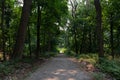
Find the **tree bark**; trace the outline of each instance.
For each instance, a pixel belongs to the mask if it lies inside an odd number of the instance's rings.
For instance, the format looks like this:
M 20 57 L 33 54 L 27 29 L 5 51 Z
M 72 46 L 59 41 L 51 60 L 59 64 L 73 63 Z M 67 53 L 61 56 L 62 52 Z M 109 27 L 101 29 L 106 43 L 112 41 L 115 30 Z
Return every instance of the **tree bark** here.
M 13 52 L 12 58 L 15 59 L 15 58 L 20 59 L 22 58 L 22 55 L 24 47 L 24 43 L 26 35 L 28 22 L 29 20 L 30 11 L 31 11 L 32 0 L 24 0 L 24 4 L 22 10 L 21 19 L 18 30 L 16 40 L 15 46 Z
M 113 43 L 113 18 L 112 20 L 113 16 L 111 12 L 110 17 L 110 37 L 111 49 L 111 53 L 113 59 L 114 57 L 114 55 L 113 46 L 114 48 Z
M 40 25 L 41 15 L 41 11 L 39 3 L 38 4 L 38 10 L 37 8 L 38 12 L 37 25 L 37 45 L 36 58 L 38 59 L 40 52 Z
M 2 36 L 2 47 L 3 55 L 3 59 L 6 60 L 5 54 L 6 56 L 5 51 L 5 30 L 4 21 L 5 9 L 5 0 L 2 0 L 2 8 L 1 6 L 2 11 L 1 22 Z
M 30 31 L 30 27 L 28 25 L 28 35 L 29 47 L 29 54 L 30 58 L 32 58 L 31 45 L 31 36 Z
M 103 37 L 102 24 L 101 26 L 102 22 L 102 12 L 100 2 L 100 0 L 94 0 L 94 3 L 96 11 L 96 15 L 97 23 L 97 28 L 96 26 L 97 30 L 97 34 L 98 44 L 99 54 L 98 52 L 99 58 L 104 57 L 103 43 Z

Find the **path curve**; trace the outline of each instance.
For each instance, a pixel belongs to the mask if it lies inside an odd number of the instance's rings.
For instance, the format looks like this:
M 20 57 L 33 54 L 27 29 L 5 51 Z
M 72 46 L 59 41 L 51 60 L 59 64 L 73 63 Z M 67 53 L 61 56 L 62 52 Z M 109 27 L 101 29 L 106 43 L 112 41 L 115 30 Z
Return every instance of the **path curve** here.
M 72 60 L 72 58 L 65 57 L 63 54 L 59 54 L 58 56 L 46 62 L 42 65 L 41 65 L 39 69 L 38 69 L 24 80 L 92 80 L 91 78 L 85 71 L 81 70 L 80 69 L 78 65 Z

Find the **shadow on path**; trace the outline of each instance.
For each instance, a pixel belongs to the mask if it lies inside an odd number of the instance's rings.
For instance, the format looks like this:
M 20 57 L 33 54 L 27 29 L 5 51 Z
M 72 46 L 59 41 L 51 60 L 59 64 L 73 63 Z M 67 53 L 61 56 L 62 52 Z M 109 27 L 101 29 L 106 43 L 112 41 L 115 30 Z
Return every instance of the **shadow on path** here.
M 92 80 L 88 74 L 82 70 L 80 70 L 79 66 L 74 62 L 73 61 L 71 58 L 69 58 L 62 54 L 59 54 L 59 55 L 52 59 L 46 62 L 38 69 L 24 80 Z

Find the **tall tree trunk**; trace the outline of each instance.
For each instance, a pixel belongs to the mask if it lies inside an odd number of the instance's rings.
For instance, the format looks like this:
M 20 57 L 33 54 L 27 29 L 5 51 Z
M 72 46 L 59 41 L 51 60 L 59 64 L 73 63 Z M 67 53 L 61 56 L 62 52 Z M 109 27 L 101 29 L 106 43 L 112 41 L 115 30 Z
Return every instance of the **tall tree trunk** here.
M 4 61 L 6 59 L 5 54 L 5 30 L 4 21 L 5 9 L 5 0 L 2 0 L 2 8 L 1 6 L 2 11 L 1 22 L 2 36 L 2 45 L 3 57 Z
M 32 0 L 24 0 L 24 4 L 22 10 L 21 19 L 17 34 L 16 41 L 14 49 L 12 56 L 13 59 L 16 58 L 20 59 L 22 56 L 23 51 L 24 47 L 24 43 L 26 35 L 28 22 L 29 21 L 29 17 L 32 3 Z
M 29 48 L 29 56 L 32 57 L 31 46 L 31 36 L 30 31 L 30 27 L 28 25 L 28 36 Z
M 38 58 L 40 53 L 40 24 L 41 16 L 41 12 L 39 2 L 38 5 L 38 10 L 37 8 L 38 12 L 37 25 L 37 45 L 36 58 Z
M 110 17 L 110 37 L 111 49 L 111 54 L 114 59 L 114 54 L 113 47 L 114 49 L 113 42 L 113 18 L 112 20 L 113 16 L 111 12 Z
M 78 51 L 77 40 L 76 27 L 77 26 L 73 26 L 74 30 L 74 39 L 75 45 L 75 49 L 76 57 L 78 55 Z
M 96 12 L 97 26 L 97 34 L 98 44 L 99 54 L 98 52 L 99 58 L 105 57 L 104 56 L 103 43 L 103 37 L 102 24 L 101 26 L 102 22 L 102 12 L 100 2 L 100 0 L 94 0 L 95 10 L 96 8 Z

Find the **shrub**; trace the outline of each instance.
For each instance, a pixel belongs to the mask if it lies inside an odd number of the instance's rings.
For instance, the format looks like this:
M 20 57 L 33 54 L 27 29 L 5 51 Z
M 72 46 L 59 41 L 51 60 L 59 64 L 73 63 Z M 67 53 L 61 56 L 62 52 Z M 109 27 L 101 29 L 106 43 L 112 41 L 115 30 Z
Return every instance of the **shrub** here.
M 42 53 L 41 57 L 46 58 L 48 58 L 53 57 L 57 55 L 57 53 L 53 52 L 44 52 L 46 53 Z
M 95 73 L 93 74 L 94 80 L 104 80 L 104 74 L 99 72 L 100 73 Z
M 103 71 L 104 72 L 110 74 L 110 75 L 118 80 L 120 80 L 120 63 L 116 61 L 112 60 L 102 59 L 102 60 L 101 64 L 97 64 L 97 67 Z
M 0 66 L 0 73 L 6 75 L 8 75 L 9 73 L 13 73 L 12 72 L 14 68 L 13 69 L 14 65 L 11 65 L 11 63 L 7 61 L 8 62 L 1 63 Z
M 68 50 L 64 53 L 68 56 L 75 56 L 77 54 L 73 51 Z

